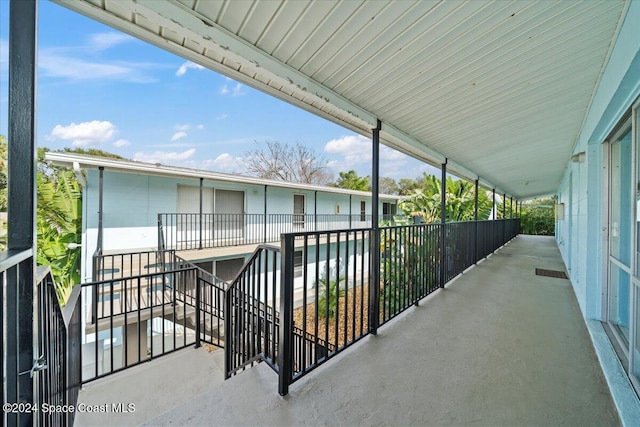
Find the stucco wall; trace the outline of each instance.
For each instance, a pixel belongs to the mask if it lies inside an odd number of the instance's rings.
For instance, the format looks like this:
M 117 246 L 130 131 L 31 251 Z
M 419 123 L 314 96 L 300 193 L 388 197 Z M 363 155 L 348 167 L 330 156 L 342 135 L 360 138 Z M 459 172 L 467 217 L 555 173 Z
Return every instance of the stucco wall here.
M 603 155 L 602 143 L 640 93 L 640 38 L 638 32 L 640 17 L 640 2 L 631 2 L 628 12 L 600 81 L 573 153 L 586 152 L 585 163 L 575 163 L 569 160 L 562 180 L 557 192 L 558 202 L 565 204 L 565 220 L 557 222 L 556 236 L 561 253 L 571 277 L 571 281 L 583 314 L 586 318 L 603 320 L 603 241 L 606 237 L 603 220 L 603 210 L 607 198 L 603 191 L 603 177 L 606 160 Z

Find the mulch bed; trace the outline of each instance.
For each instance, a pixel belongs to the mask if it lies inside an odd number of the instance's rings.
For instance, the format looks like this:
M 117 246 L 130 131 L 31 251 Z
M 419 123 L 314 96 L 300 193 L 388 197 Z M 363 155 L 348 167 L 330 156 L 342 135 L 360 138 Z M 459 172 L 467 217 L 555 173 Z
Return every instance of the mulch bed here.
M 327 337 L 326 330 L 328 325 L 328 342 L 334 346 L 340 347 L 362 335 L 368 328 L 368 290 L 359 286 L 354 289 L 350 288 L 347 293 L 339 297 L 338 304 L 337 316 L 328 320 L 324 317 L 318 316 L 317 335 L 320 340 L 325 340 Z M 315 335 L 316 326 L 315 303 L 313 302 L 306 305 L 306 330 L 307 334 Z M 304 320 L 304 307 L 295 308 L 293 315 L 294 325 L 303 330 Z M 337 338 L 336 335 L 336 323 L 337 325 Z

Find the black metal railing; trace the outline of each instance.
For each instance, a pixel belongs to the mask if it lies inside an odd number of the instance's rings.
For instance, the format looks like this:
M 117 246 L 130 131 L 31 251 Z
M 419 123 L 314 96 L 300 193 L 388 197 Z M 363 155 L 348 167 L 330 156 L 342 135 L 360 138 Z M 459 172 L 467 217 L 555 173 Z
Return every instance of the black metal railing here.
M 37 299 L 38 325 L 38 353 L 37 367 L 42 368 L 35 373 L 37 386 L 38 424 L 44 426 L 73 425 L 75 412 L 67 410 L 47 411 L 46 408 L 66 408 L 75 407 L 82 382 L 81 373 L 82 368 L 81 351 L 81 326 L 80 287 L 74 287 L 67 302 L 63 309 L 59 304 L 54 280 L 49 268 L 40 267 L 38 273 Z
M 185 304 L 177 304 L 179 294 L 196 287 L 197 279 L 197 271 L 194 267 L 170 271 L 99 281 L 81 285 L 85 325 L 85 331 L 83 384 L 196 343 L 195 335 L 191 326 L 195 325 L 195 309 Z
M 25 298 L 18 298 L 20 294 L 25 294 L 26 299 L 31 300 L 34 284 L 34 263 L 33 250 L 29 249 L 21 251 L 5 251 L 0 253 L 0 284 L 2 288 L 2 302 L 0 306 L 0 318 L 2 322 L 0 330 L 0 350 L 3 385 L 0 389 L 3 407 L 9 410 L 2 410 L 2 425 L 28 425 L 34 422 L 34 414 L 30 411 L 24 411 L 25 407 L 30 408 L 35 402 L 32 378 L 30 374 L 33 364 L 32 352 L 33 348 L 33 341 L 30 335 L 23 332 L 32 327 L 33 317 L 33 310 L 29 307 L 22 307 L 21 303 Z
M 93 272 L 92 277 L 93 281 L 99 281 L 124 277 L 130 277 L 165 271 L 170 271 L 175 269 L 181 265 L 185 265 L 186 261 L 176 257 L 174 250 L 151 250 L 138 252 L 110 254 L 96 253 L 93 257 Z
M 257 248 L 229 286 L 225 293 L 225 379 L 229 377 L 258 361 L 264 360 L 269 366 L 277 372 L 278 368 L 277 364 L 279 325 L 277 307 L 279 296 L 278 292 L 280 273 L 280 248 L 262 245 Z
M 86 356 L 82 379 L 83 384 L 193 345 L 199 347 L 203 342 L 219 347 L 224 346 L 224 293 L 227 283 L 179 256 L 172 250 L 114 254 L 99 254 L 94 257 L 94 282 L 81 285 L 85 327 L 83 334 L 83 350 Z
M 158 217 L 158 248 L 163 249 L 174 249 L 180 251 L 279 242 L 281 233 L 289 233 L 334 230 L 342 229 L 371 227 L 371 215 L 323 214 L 196 214 L 160 213 Z M 381 219 L 391 223 L 398 216 L 388 215 L 383 215 Z
M 441 286 L 440 274 L 441 246 L 441 224 L 421 224 L 413 226 L 387 227 L 380 229 L 380 287 L 379 321 L 382 325 Z
M 280 290 L 280 318 L 281 324 L 279 358 L 280 392 L 286 394 L 283 389 L 369 333 L 369 290 L 370 251 L 371 229 L 346 229 L 334 231 L 284 234 L 282 238 L 283 274 Z M 300 337 L 304 337 L 304 345 L 300 346 Z
M 519 219 L 382 227 L 378 230 L 379 239 L 372 239 L 375 230 L 371 229 L 286 234 L 282 236 L 282 279 L 280 287 L 278 360 L 279 394 L 288 394 L 288 386 L 372 331 L 371 316 L 382 325 L 447 283 L 483 258 L 489 255 L 517 235 L 519 231 Z M 370 256 L 372 250 L 380 251 L 380 274 L 370 274 Z M 380 247 L 373 247 L 369 242 L 378 240 Z M 372 277 L 379 277 L 379 283 L 373 283 Z M 308 345 L 300 342 L 301 335 Z

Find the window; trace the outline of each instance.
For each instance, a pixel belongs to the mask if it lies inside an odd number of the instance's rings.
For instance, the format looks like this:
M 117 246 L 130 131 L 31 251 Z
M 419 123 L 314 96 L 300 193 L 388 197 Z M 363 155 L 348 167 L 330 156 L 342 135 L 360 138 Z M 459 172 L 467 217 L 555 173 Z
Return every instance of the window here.
M 294 277 L 302 277 L 303 273 L 303 250 L 299 250 L 294 252 L 293 263 L 294 261 Z
M 293 199 L 293 223 L 294 227 L 300 228 L 304 228 L 305 220 L 305 195 L 294 194 Z

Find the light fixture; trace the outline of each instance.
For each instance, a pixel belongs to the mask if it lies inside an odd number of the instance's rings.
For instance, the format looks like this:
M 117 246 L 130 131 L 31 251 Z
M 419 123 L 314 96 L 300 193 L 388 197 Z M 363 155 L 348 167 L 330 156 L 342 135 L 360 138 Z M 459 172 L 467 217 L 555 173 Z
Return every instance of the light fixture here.
M 584 163 L 586 158 L 586 154 L 584 151 L 576 154 L 571 157 L 571 161 L 575 163 Z

